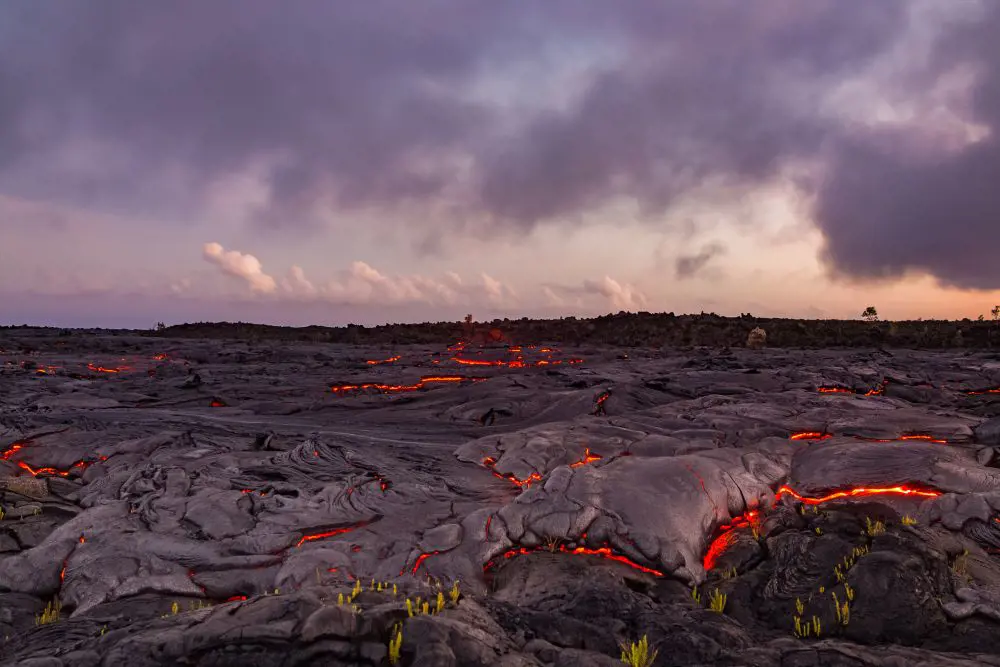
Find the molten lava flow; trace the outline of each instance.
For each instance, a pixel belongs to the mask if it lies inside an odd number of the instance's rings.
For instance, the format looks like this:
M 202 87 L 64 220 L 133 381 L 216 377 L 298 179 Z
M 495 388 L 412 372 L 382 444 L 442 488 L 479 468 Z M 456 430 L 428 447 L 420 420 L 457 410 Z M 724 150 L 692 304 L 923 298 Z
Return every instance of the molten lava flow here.
M 622 555 L 614 553 L 609 546 L 595 548 L 580 547 L 568 548 L 564 545 L 559 545 L 558 552 L 564 554 L 596 556 L 623 564 L 645 573 L 660 577 L 665 576 L 661 571 L 641 565 Z M 483 567 L 484 572 L 488 572 L 498 566 L 500 559 L 507 560 L 520 555 L 529 555 L 534 553 L 545 552 L 555 553 L 545 545 L 533 548 L 520 547 L 510 549 L 503 553 L 500 558 L 489 561 Z
M 152 359 L 155 361 L 163 361 L 168 359 L 168 355 L 164 353 L 160 353 L 153 355 Z
M 303 535 L 295 546 L 300 547 L 307 542 L 335 536 L 347 533 L 368 525 L 369 522 L 365 521 L 349 526 L 322 532 Z
M 887 487 L 860 487 L 841 491 L 837 491 L 821 497 L 813 497 L 803 496 L 787 485 L 782 485 L 775 494 L 776 500 L 786 495 L 790 496 L 801 502 L 810 505 L 816 505 L 831 501 L 848 498 L 882 495 L 916 496 L 930 498 L 940 497 L 941 493 L 937 491 L 918 489 L 905 486 Z
M 20 441 L 12 444 L 5 450 L 0 454 L 0 460 L 8 461 L 13 454 L 19 451 L 24 448 L 25 442 L 20 442 Z
M 507 480 L 522 488 L 525 488 L 535 481 L 539 481 L 543 478 L 539 473 L 533 472 L 529 477 L 522 480 L 510 473 L 506 474 L 500 474 L 495 469 L 496 460 L 491 457 L 488 457 L 483 460 L 483 465 L 490 469 L 494 476 Z
M 420 554 L 416 560 L 414 565 L 411 570 L 411 575 L 415 576 L 418 570 L 424 561 L 430 557 L 436 555 L 440 553 L 439 551 L 431 551 L 433 552 L 424 553 Z M 402 575 L 402 571 L 400 574 Z
M 245 595 L 236 595 L 227 599 L 226 602 L 243 601 L 245 601 L 249 598 Z
M 17 465 L 28 472 L 35 477 L 43 475 L 68 477 L 74 470 L 82 470 L 87 467 L 91 463 L 82 460 L 75 463 L 67 470 L 63 470 L 52 467 L 45 467 L 36 469 L 32 467 L 24 461 L 18 461 Z
M 712 569 L 723 554 L 736 540 L 736 534 L 731 531 L 721 533 L 710 543 L 703 559 L 703 566 L 706 571 Z
M 836 386 L 822 386 L 817 388 L 818 393 L 832 394 L 836 393 L 851 394 L 855 394 L 854 390 L 848 388 Z
M 423 376 L 420 381 L 414 384 L 408 385 L 399 384 L 393 385 L 378 383 L 344 384 L 331 386 L 331 392 L 337 394 L 344 394 L 350 392 L 374 389 L 382 393 L 396 393 L 416 391 L 425 388 L 428 384 L 441 383 L 482 382 L 489 378 L 453 375 L 445 376 Z
M 370 365 L 374 365 L 387 364 L 393 363 L 401 359 L 401 355 L 396 355 L 386 359 L 378 360 L 367 360 L 366 364 Z
M 592 454 L 588 447 L 585 451 L 584 458 L 581 460 L 570 464 L 570 467 L 574 468 L 579 467 L 601 460 L 602 458 L 600 455 Z
M 881 383 L 876 387 L 868 391 L 863 395 L 867 397 L 883 395 L 887 387 L 889 382 L 887 379 L 883 379 Z
M 832 437 L 832 434 L 823 432 L 797 432 L 790 435 L 790 440 L 824 440 Z
M 972 396 L 984 395 L 991 394 L 1000 394 L 1000 387 L 995 388 L 991 388 L 980 390 L 967 391 L 966 394 Z
M 110 374 L 115 374 L 132 369 L 128 366 L 121 366 L 113 368 L 108 368 L 91 363 L 87 363 L 87 367 L 90 371 L 94 372 Z
M 901 441 L 922 441 L 940 444 L 948 444 L 948 440 L 935 438 L 933 436 L 924 434 L 906 434 L 900 436 L 897 438 L 889 438 L 885 439 L 877 438 L 867 438 L 856 436 L 859 439 L 871 442 L 879 442 L 883 443 Z
M 760 511 L 752 510 L 734 518 L 729 524 L 721 525 L 718 529 L 718 534 L 710 543 L 703 559 L 703 566 L 705 570 L 711 570 L 721 556 L 736 540 L 736 530 L 747 527 L 759 530 L 761 519 Z
M 216 399 L 211 401 L 210 406 L 211 408 L 227 407 L 227 404 L 220 400 Z

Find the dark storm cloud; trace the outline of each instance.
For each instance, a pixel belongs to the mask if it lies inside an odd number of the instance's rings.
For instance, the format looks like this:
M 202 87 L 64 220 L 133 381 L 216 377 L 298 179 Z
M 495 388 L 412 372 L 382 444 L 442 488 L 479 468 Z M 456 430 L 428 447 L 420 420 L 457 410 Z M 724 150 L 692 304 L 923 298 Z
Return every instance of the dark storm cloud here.
M 892 278 L 914 269 L 928 272 L 947 285 L 977 289 L 1000 289 L 1000 263 L 995 252 L 1000 245 L 1000 49 L 995 38 L 1000 32 L 1000 4 L 992 3 L 985 21 L 951 35 L 943 44 L 927 77 L 929 81 L 962 62 L 978 65 L 982 75 L 973 97 L 970 119 L 991 129 L 989 137 L 958 151 L 919 152 L 921 137 L 868 131 L 840 142 L 829 178 L 818 191 L 817 220 L 826 238 L 825 258 L 838 273 L 860 278 Z
M 706 246 L 699 252 L 693 255 L 687 255 L 677 258 L 675 265 L 676 275 L 679 279 L 684 279 L 691 278 L 704 268 L 711 259 L 725 252 L 725 247 L 717 242 Z
M 467 174 L 472 179 L 455 204 L 464 217 L 525 230 L 547 219 L 577 214 L 620 197 L 633 199 L 647 215 L 662 213 L 681 195 L 710 181 L 752 186 L 769 180 L 791 161 L 834 155 L 815 194 L 830 261 L 842 271 L 863 276 L 896 274 L 908 267 L 923 267 L 956 284 L 1000 287 L 1000 269 L 971 268 L 996 238 L 1000 208 L 987 177 L 997 174 L 997 139 L 933 163 L 914 164 L 892 143 L 872 141 L 818 111 L 814 86 L 803 93 L 802 82 L 833 84 L 865 67 L 900 36 L 910 3 L 901 0 L 849 3 L 832 0 L 708 0 L 704 2 L 636 0 L 627 3 L 423 1 L 367 2 L 181 0 L 165 3 L 94 0 L 79 4 L 38 1 L 0 5 L 0 192 L 102 209 L 172 216 L 198 213 L 208 188 L 225 176 L 264 160 L 272 197 L 261 218 L 281 227 L 304 223 L 326 204 L 342 207 L 430 202 L 448 195 Z M 509 75 L 509 63 L 536 63 L 567 45 L 620 56 L 595 64 L 588 85 L 570 104 L 522 118 L 508 115 L 525 105 L 495 104 L 463 94 L 474 84 Z M 997 128 L 997 54 L 985 25 L 975 39 L 970 35 L 946 45 L 949 59 L 985 62 L 992 67 L 975 105 L 981 121 Z M 544 93 L 545 78 L 518 87 L 523 98 Z M 911 82 L 918 96 L 937 72 L 927 72 L 929 79 Z

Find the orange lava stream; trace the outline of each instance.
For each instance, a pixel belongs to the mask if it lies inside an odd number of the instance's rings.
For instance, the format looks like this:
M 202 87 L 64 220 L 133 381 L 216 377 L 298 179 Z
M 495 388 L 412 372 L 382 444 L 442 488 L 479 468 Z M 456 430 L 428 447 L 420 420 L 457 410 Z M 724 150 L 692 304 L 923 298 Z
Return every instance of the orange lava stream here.
M 602 459 L 601 455 L 592 454 L 588 447 L 585 451 L 584 458 L 579 461 L 570 464 L 570 467 L 573 468 L 579 467 L 598 461 Z
M 110 374 L 116 374 L 127 370 L 131 370 L 131 367 L 127 366 L 122 366 L 114 368 L 108 368 L 88 362 L 87 367 L 90 371 L 94 372 Z
M 331 387 L 331 392 L 336 394 L 373 389 L 377 390 L 383 393 L 395 393 L 415 391 L 422 389 L 429 384 L 442 383 L 481 382 L 489 378 L 454 375 L 448 376 L 425 376 L 417 383 L 408 385 L 400 384 L 367 383 L 335 385 Z
M 794 498 L 799 501 L 809 505 L 816 505 L 839 499 L 882 495 L 918 496 L 928 498 L 935 498 L 941 496 L 940 492 L 931 490 L 917 489 L 905 486 L 885 487 L 860 487 L 847 490 L 837 491 L 821 497 L 813 497 L 803 496 L 787 485 L 782 485 L 775 494 L 776 500 L 786 495 Z
M 992 388 L 981 390 L 967 391 L 966 394 L 972 396 L 991 394 L 1000 394 L 1000 387 Z
M 411 575 L 415 576 L 420 567 L 424 561 L 432 556 L 437 555 L 441 552 L 438 551 L 431 551 L 433 552 L 424 553 L 420 554 L 416 560 L 414 565 L 411 570 Z
M 722 525 L 718 529 L 718 535 L 710 543 L 703 559 L 703 566 L 706 571 L 713 568 L 723 553 L 735 542 L 736 536 L 735 530 L 746 527 L 759 527 L 761 519 L 760 511 L 752 510 L 732 519 L 731 523 Z
M 832 394 L 836 393 L 851 394 L 855 393 L 854 390 L 848 388 L 842 387 L 836 387 L 822 386 L 817 388 L 818 393 Z
M 507 480 L 522 488 L 526 487 L 535 481 L 541 480 L 542 476 L 536 472 L 532 473 L 528 478 L 522 480 L 511 474 L 500 474 L 495 469 L 496 459 L 488 457 L 483 460 L 483 465 L 490 469 L 493 475 L 501 479 Z
M 335 536 L 351 532 L 359 528 L 366 526 L 369 522 L 365 521 L 349 526 L 322 532 L 303 535 L 301 539 L 296 543 L 295 547 L 300 547 L 307 542 Z
M 393 363 L 401 359 L 401 355 L 396 355 L 386 359 L 378 360 L 366 360 L 366 364 L 371 365 L 377 365 L 384 364 Z
M 659 577 L 665 576 L 663 572 L 640 564 L 622 555 L 614 553 L 610 547 L 589 548 L 585 547 L 568 548 L 564 545 L 560 545 L 558 549 L 559 553 L 574 555 L 580 555 L 595 556 L 621 563 L 639 571 Z M 533 548 L 519 547 L 505 551 L 500 557 L 504 560 L 508 560 L 517 556 L 543 552 L 550 552 L 549 548 L 542 546 Z M 498 558 L 486 563 L 483 568 L 484 573 L 498 566 Z
M 872 442 L 883 442 L 906 441 L 922 441 L 940 444 L 948 444 L 948 441 L 944 439 L 938 439 L 926 434 L 909 434 L 905 435 L 902 435 L 897 438 L 884 439 L 868 438 L 859 438 Z
M 212 400 L 210 404 L 210 407 L 215 408 L 223 407 L 227 407 L 227 404 L 221 401 L 217 400 Z
M 13 454 L 23 449 L 26 443 L 22 442 L 15 442 L 0 454 L 0 460 L 8 461 Z
M 168 355 L 164 353 L 158 353 L 153 356 L 152 359 L 156 361 L 162 361 L 167 359 Z
M 801 440 L 824 440 L 832 437 L 832 434 L 823 432 L 797 432 L 790 435 L 790 440 L 796 441 Z

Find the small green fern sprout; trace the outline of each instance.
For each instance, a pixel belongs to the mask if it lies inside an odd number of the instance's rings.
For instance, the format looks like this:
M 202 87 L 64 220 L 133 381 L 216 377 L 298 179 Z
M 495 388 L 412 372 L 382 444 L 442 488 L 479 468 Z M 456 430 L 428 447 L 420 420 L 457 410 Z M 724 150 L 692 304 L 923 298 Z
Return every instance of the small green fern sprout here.
M 715 588 L 709 596 L 709 609 L 717 613 L 722 613 L 726 607 L 727 595 L 720 592 L 718 588 Z
M 901 520 L 902 525 L 907 526 L 912 526 L 918 524 L 918 520 L 908 515 L 904 515 Z
M 178 614 L 179 610 L 179 604 L 175 601 L 174 601 L 171 606 L 171 614 L 175 615 Z
M 436 612 L 439 613 L 444 609 L 445 603 L 445 598 L 443 592 L 439 591 L 437 595 L 436 602 Z
M 691 595 L 693 600 L 700 604 L 701 602 L 701 596 L 700 592 L 696 586 L 692 591 Z
M 621 662 L 629 667 L 651 667 L 659 651 L 655 650 L 650 651 L 648 638 L 645 634 L 639 641 L 621 645 Z
M 823 534 L 822 529 L 818 526 L 817 525 L 814 529 L 814 531 L 817 536 L 821 536 Z
M 393 584 L 392 591 L 394 597 L 396 597 L 398 594 L 398 589 L 396 584 Z
M 866 517 L 866 524 L 865 531 L 869 537 L 873 537 L 884 534 L 886 531 L 884 522 L 877 520 L 873 522 L 870 517 Z
M 429 615 L 430 611 L 430 606 L 428 602 L 424 602 L 421 609 L 422 609 L 422 614 L 425 615 Z
M 61 609 L 62 605 L 57 596 L 53 600 L 47 603 L 41 614 L 36 615 L 35 622 L 36 625 L 45 625 L 57 622 L 60 620 Z
M 457 605 L 458 600 L 460 596 L 459 584 L 459 580 L 453 581 L 453 585 L 449 593 L 450 598 L 453 605 Z
M 407 598 L 406 601 L 406 605 L 408 616 L 409 617 L 413 617 L 414 615 L 414 611 L 413 604 L 411 600 L 412 599 Z
M 845 593 L 849 602 L 854 600 L 855 592 L 853 588 L 848 584 L 845 583 Z
M 812 618 L 812 625 L 813 635 L 818 638 L 821 633 L 821 623 L 819 618 L 815 614 Z
M 804 609 L 805 605 L 800 598 L 796 598 L 795 605 L 797 614 L 800 616 L 804 613 Z
M 396 624 L 393 635 L 390 639 L 388 646 L 388 659 L 390 664 L 393 665 L 398 664 L 401 658 L 401 647 L 403 639 L 401 624 Z

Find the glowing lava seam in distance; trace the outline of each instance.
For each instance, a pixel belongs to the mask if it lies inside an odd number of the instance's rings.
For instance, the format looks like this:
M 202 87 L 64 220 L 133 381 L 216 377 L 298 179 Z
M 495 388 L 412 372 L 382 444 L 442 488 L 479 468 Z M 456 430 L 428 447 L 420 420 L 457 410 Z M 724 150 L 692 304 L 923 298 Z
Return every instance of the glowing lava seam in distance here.
M 664 573 L 658 570 L 644 566 L 622 555 L 614 553 L 610 547 L 589 548 L 583 547 L 568 548 L 564 545 L 559 545 L 558 552 L 563 554 L 595 556 L 623 564 L 639 571 L 659 577 L 663 577 Z M 540 546 L 533 548 L 520 547 L 507 550 L 497 558 L 489 561 L 483 567 L 483 571 L 487 572 L 496 568 L 500 560 L 508 560 L 517 556 L 541 553 L 555 553 L 547 547 Z
M 532 483 L 540 480 L 544 477 L 536 471 L 524 479 L 519 479 L 511 473 L 505 474 L 498 473 L 495 469 L 497 460 L 492 457 L 486 457 L 483 461 L 483 465 L 489 469 L 496 477 L 507 480 L 524 489 Z M 580 460 L 569 464 L 570 468 L 577 468 L 602 460 L 601 456 L 593 453 L 587 448 L 584 453 L 584 457 Z

